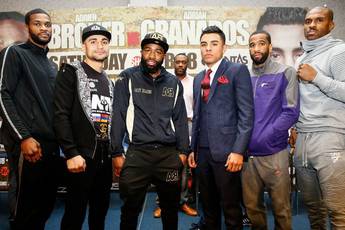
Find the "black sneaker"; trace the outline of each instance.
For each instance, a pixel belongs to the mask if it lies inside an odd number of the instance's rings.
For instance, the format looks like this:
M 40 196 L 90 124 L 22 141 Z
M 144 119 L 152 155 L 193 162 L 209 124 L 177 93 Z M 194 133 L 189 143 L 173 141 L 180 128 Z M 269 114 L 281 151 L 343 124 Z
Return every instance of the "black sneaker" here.
M 244 227 L 245 226 L 251 226 L 251 222 L 247 215 L 243 215 L 242 222 Z
M 190 230 L 203 230 L 204 228 L 203 229 L 204 225 L 204 222 L 203 217 L 201 217 L 198 223 L 192 223 L 191 226 Z

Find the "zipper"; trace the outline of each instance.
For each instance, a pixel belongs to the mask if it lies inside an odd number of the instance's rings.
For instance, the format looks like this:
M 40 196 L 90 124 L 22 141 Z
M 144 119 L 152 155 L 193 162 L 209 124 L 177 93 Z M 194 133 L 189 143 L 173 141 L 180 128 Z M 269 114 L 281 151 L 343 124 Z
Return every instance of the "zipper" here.
M 257 79 L 254 86 L 253 95 L 254 100 L 256 96 L 257 87 L 260 77 L 260 75 L 258 75 Z
M 155 137 L 158 134 L 157 129 L 158 120 L 156 120 L 158 116 L 157 115 L 157 105 L 156 90 L 156 79 L 153 79 L 153 91 L 154 107 L 154 121 L 153 119 L 154 125 L 154 129 L 156 130 L 155 133 Z

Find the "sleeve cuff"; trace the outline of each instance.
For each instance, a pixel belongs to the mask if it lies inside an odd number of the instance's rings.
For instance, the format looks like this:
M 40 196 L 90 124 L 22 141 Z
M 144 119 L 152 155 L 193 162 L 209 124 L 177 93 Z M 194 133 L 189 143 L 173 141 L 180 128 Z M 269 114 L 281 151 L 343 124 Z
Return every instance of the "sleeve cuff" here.
M 122 148 L 121 150 L 115 151 L 111 153 L 111 157 L 114 158 L 120 156 L 125 156 L 124 150 Z
M 68 151 L 63 151 L 66 158 L 66 159 L 70 159 L 76 156 L 80 155 L 80 154 L 76 148 L 71 148 L 73 149 L 69 149 Z
M 318 73 L 317 73 L 315 77 L 312 81 L 312 83 L 319 87 L 320 89 L 324 89 L 327 85 L 327 78 L 325 78 L 322 74 Z

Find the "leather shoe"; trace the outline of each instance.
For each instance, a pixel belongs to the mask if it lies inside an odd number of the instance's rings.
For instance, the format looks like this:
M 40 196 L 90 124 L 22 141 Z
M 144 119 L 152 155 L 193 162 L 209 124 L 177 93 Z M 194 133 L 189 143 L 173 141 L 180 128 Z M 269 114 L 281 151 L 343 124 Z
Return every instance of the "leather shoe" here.
M 193 216 L 197 216 L 198 214 L 196 210 L 189 206 L 185 203 L 181 206 L 180 210 L 181 209 L 186 215 Z
M 160 218 L 161 216 L 161 209 L 162 208 L 158 207 L 154 210 L 153 214 L 154 218 Z

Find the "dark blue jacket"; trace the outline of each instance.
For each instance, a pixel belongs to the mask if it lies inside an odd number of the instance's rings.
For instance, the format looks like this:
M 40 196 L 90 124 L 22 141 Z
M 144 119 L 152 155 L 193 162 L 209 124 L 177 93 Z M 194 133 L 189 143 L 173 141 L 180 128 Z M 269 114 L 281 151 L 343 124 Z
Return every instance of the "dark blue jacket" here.
M 189 154 L 189 139 L 188 132 L 187 117 L 183 95 L 183 88 L 182 84 L 177 77 L 171 74 L 162 68 L 159 76 L 155 79 L 145 72 L 141 65 L 135 67 L 129 68 L 123 71 L 116 82 L 114 93 L 114 103 L 112 125 L 112 144 L 113 154 L 116 155 L 123 153 L 122 140 L 126 132 L 131 145 L 143 146 L 152 145 L 175 146 L 178 151 L 185 154 Z
M 250 76 L 249 72 L 246 66 L 241 64 L 233 63 L 223 59 L 218 68 L 211 85 L 211 89 L 207 105 L 209 111 L 205 114 L 201 114 L 201 105 L 202 101 L 201 94 L 201 82 L 205 75 L 205 71 L 200 72 L 195 78 L 194 83 L 194 111 L 191 146 L 193 152 L 197 152 L 199 143 L 198 142 L 199 136 L 201 115 L 206 117 L 208 126 L 207 129 L 209 148 L 214 160 L 219 161 L 225 161 L 230 153 L 233 152 L 244 154 L 246 150 L 250 139 L 253 126 L 254 113 L 252 88 Z M 225 84 L 219 79 L 227 79 Z

